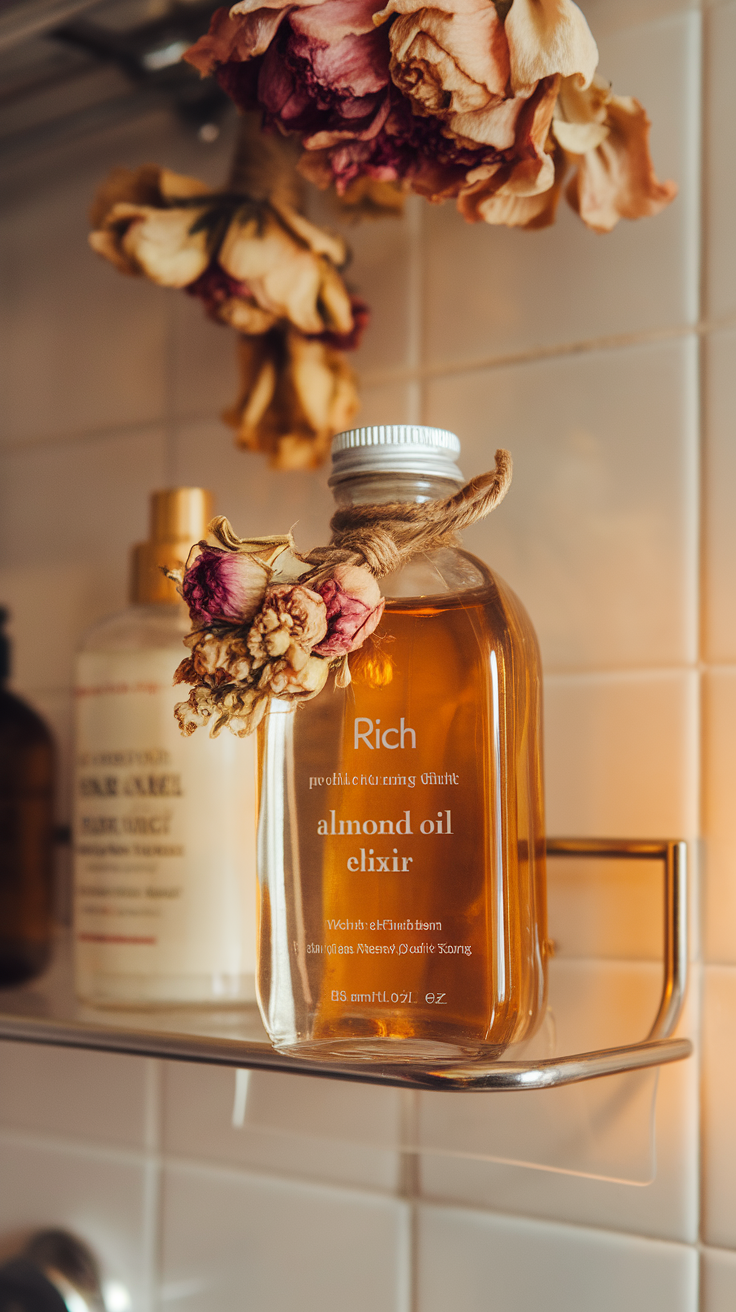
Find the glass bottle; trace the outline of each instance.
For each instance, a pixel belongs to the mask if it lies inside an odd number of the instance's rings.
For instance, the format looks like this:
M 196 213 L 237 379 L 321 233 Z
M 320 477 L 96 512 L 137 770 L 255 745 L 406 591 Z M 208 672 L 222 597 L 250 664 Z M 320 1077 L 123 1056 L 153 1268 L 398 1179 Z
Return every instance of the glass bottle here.
M 425 553 L 380 582 L 387 604 L 374 638 L 350 656 L 352 683 L 344 690 L 327 690 L 294 713 L 274 700 L 259 730 L 259 1005 L 273 1043 L 281 1050 L 315 1058 L 431 1062 L 501 1054 L 508 1044 L 530 1035 L 543 1017 L 546 995 L 546 901 L 541 744 L 541 671 L 536 637 L 525 611 L 511 589 L 480 560 L 453 546 Z M 442 430 L 397 426 L 342 433 L 334 440 L 332 485 L 339 505 L 435 499 L 454 492 L 463 479 L 455 463 L 460 441 Z
M 181 641 L 191 625 L 175 587 L 159 567 L 181 568 L 194 541 L 204 538 L 211 513 L 210 494 L 196 488 L 179 488 L 152 494 L 150 541 L 134 548 L 130 607 L 96 625 L 83 638 L 76 671 L 75 888 L 75 955 L 77 992 L 82 999 L 97 1005 L 231 1004 L 255 1001 L 255 754 L 252 742 L 229 735 L 182 737 L 172 711 L 182 692 L 172 682 L 173 671 L 187 652 Z
M 18 984 L 40 973 L 49 960 L 53 933 L 53 857 L 54 747 L 51 735 L 43 720 L 26 703 L 6 689 L 10 668 L 9 642 L 3 628 L 8 619 L 6 610 L 0 608 L 0 985 Z

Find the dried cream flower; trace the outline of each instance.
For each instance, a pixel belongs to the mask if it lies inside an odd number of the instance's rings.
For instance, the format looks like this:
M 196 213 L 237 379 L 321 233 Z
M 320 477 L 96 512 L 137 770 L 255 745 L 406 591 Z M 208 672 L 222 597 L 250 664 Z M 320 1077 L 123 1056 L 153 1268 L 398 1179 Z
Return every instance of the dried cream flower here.
M 284 584 L 268 588 L 261 611 L 254 619 L 248 635 L 248 648 L 254 659 L 254 668 L 258 668 L 270 660 L 288 655 L 289 661 L 295 668 L 301 668 L 315 645 L 323 639 L 327 631 L 326 605 L 319 594 L 304 586 Z

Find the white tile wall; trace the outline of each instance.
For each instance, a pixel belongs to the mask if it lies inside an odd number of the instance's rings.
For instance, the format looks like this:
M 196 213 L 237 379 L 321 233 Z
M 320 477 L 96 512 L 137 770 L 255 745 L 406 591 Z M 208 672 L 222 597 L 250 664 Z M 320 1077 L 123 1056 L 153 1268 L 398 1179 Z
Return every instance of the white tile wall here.
M 706 1242 L 720 1247 L 736 1249 L 736 1129 L 733 1112 L 733 1092 L 736 1075 L 736 971 L 733 967 L 707 966 L 705 970 L 703 1024 L 703 1234 Z
M 164 1093 L 164 1148 L 170 1154 L 264 1171 L 395 1193 L 400 1183 L 399 1091 L 366 1087 L 354 1088 L 321 1080 L 301 1079 L 295 1096 L 290 1077 L 266 1072 L 250 1072 L 244 1123 L 234 1126 L 235 1078 L 232 1070 L 169 1064 L 165 1068 Z
M 736 963 L 736 853 L 733 840 L 734 805 L 734 779 L 736 772 L 735 732 L 736 728 L 736 669 L 710 670 L 705 678 L 703 693 L 703 736 L 704 758 L 703 829 L 705 837 L 704 876 L 704 949 L 707 961 Z
M 689 837 L 703 865 L 704 982 L 701 1008 L 697 886 L 693 892 L 693 985 L 682 1031 L 703 1038 L 703 1058 L 661 1070 L 653 1129 L 656 1169 L 650 1184 L 651 1161 L 646 1088 L 601 1083 L 559 1098 L 424 1100 L 419 1121 L 390 1093 L 273 1076 L 254 1076 L 244 1126 L 232 1127 L 233 1072 L 0 1044 L 0 1253 L 27 1227 L 49 1223 L 73 1227 L 99 1248 L 108 1273 L 130 1286 L 134 1312 L 312 1309 L 465 1310 L 696 1312 L 699 1235 L 703 1238 L 701 1312 L 724 1312 L 736 1302 L 736 1150 L 733 1126 L 736 1014 L 736 644 L 733 429 L 736 298 L 732 148 L 736 0 L 584 0 L 616 93 L 638 95 L 650 112 L 657 172 L 678 181 L 681 195 L 665 214 L 599 237 L 562 206 L 557 227 L 537 234 L 464 226 L 450 206 L 408 205 L 405 218 L 351 228 L 339 222 L 325 197 L 310 197 L 311 213 L 343 228 L 354 249 L 350 283 L 372 303 L 373 321 L 355 362 L 363 377 L 363 422 L 423 420 L 459 430 L 467 474 L 487 468 L 497 444 L 512 449 L 517 472 L 507 503 L 466 539 L 522 595 L 540 634 L 546 670 L 546 763 L 549 830 L 560 834 Z M 110 166 L 155 160 L 215 183 L 225 180 L 236 121 L 230 116 L 216 145 L 206 147 L 163 111 L 19 159 L 2 178 L 0 209 L 0 599 L 12 608 L 16 685 L 47 715 L 61 744 L 60 818 L 67 815 L 70 659 L 81 629 L 125 599 L 128 546 L 145 534 L 147 492 L 171 482 L 207 483 L 236 526 L 258 534 L 286 524 L 305 548 L 324 538 L 331 503 L 325 474 L 276 475 L 262 458 L 236 451 L 219 415 L 237 393 L 233 340 L 190 300 L 117 275 L 87 251 L 85 212 L 94 185 Z M 552 980 L 561 1039 L 589 1044 L 642 1031 L 655 1002 L 661 941 L 659 880 L 651 868 L 557 864 L 551 880 L 550 924 L 558 949 Z M 561 1170 L 540 1170 L 491 1159 L 502 1141 Z M 422 1160 L 397 1152 L 397 1129 L 434 1136 Z
M 187 1166 L 170 1166 L 165 1173 L 161 1304 L 190 1312 L 239 1312 L 251 1308 L 264 1312 L 279 1312 L 297 1302 L 302 1312 L 341 1312 L 347 1306 L 355 1312 L 405 1312 L 408 1274 L 406 1263 L 407 1205 L 387 1198 L 254 1175 Z
M 147 1146 L 147 1096 L 150 1077 L 148 1059 L 133 1059 L 113 1054 L 74 1051 L 62 1048 L 42 1048 L 28 1044 L 7 1042 L 0 1045 L 0 1124 L 8 1128 L 52 1134 L 75 1140 L 104 1143 L 143 1149 Z
M 705 16 L 704 67 L 704 108 L 706 128 L 704 139 L 704 153 L 706 166 L 704 194 L 705 234 L 705 311 L 715 320 L 729 318 L 736 309 L 736 265 L 731 237 L 731 217 L 736 199 L 736 181 L 730 171 L 723 167 L 728 137 L 729 125 L 736 101 L 736 91 L 731 69 L 732 52 L 736 43 L 736 5 L 731 2 L 712 6 Z
M 696 1061 L 662 1067 L 657 1080 L 653 1143 L 644 1120 L 651 1114 L 651 1090 L 638 1088 L 630 1076 L 616 1077 L 607 1093 L 608 1080 L 552 1091 L 561 1107 L 550 1114 L 545 1092 L 529 1094 L 528 1137 L 533 1137 L 539 1160 L 571 1167 L 575 1155 L 580 1173 L 546 1171 L 504 1162 L 426 1153 L 421 1162 L 421 1187 L 424 1198 L 524 1216 L 557 1220 L 693 1244 L 698 1238 L 699 1214 L 698 1070 Z M 468 1114 L 491 1125 L 494 1140 L 502 1145 L 511 1127 L 524 1156 L 524 1114 L 507 1094 L 482 1108 L 471 1106 Z M 695 1034 L 699 1009 L 699 990 L 696 976 L 679 1028 L 680 1034 Z M 478 1124 L 475 1141 L 489 1140 L 488 1128 Z M 570 1138 L 567 1146 L 561 1138 L 566 1130 Z M 617 1174 L 620 1180 L 600 1177 Z
M 81 1236 L 97 1253 L 106 1278 L 119 1282 L 128 1290 L 136 1312 L 149 1312 L 152 1306 L 148 1237 L 155 1220 L 151 1205 L 153 1192 L 153 1168 L 140 1157 L 107 1149 L 96 1149 L 72 1143 L 56 1142 L 50 1137 L 25 1135 L 5 1131 L 0 1134 L 0 1231 L 9 1249 L 14 1241 L 40 1229 L 61 1227 Z
M 701 1275 L 702 1300 L 701 1307 L 703 1312 L 730 1312 L 736 1302 L 736 1254 L 731 1252 L 705 1249 L 702 1256 Z
M 423 1312 L 437 1312 L 452 1305 L 474 1312 L 503 1308 L 505 1312 L 533 1312 L 541 1307 L 551 1312 L 569 1312 L 570 1308 L 617 1312 L 624 1307 L 634 1312 L 694 1312 L 697 1306 L 697 1253 L 690 1247 L 587 1229 L 456 1209 L 425 1206 L 421 1209 L 419 1241 L 419 1299 Z
M 691 556 L 695 538 L 696 416 L 696 342 L 686 339 L 449 375 L 428 384 L 424 420 L 442 427 L 458 426 L 463 436 L 462 468 L 468 474 L 490 467 L 496 446 L 509 447 L 515 460 L 514 488 L 498 512 L 466 533 L 467 546 L 492 562 L 527 605 L 537 628 L 547 671 L 641 667 L 683 662 L 694 655 L 694 581 Z
M 711 333 L 705 344 L 704 400 L 707 423 L 704 446 L 704 488 L 708 513 L 704 519 L 704 656 L 712 662 L 733 662 L 736 658 L 736 617 L 733 604 L 734 587 L 736 583 L 736 529 L 732 512 L 734 488 L 736 484 L 736 459 L 733 429 L 732 379 L 736 357 L 736 334 L 732 328 Z
M 540 233 L 523 234 L 502 228 L 461 228 L 450 205 L 426 211 L 426 344 L 428 361 L 435 365 L 519 354 L 533 356 L 540 348 L 639 331 L 650 331 L 691 321 L 697 316 L 696 287 L 697 267 L 692 244 L 692 195 L 696 185 L 697 151 L 692 113 L 699 73 L 699 41 L 696 15 L 685 14 L 624 28 L 600 41 L 602 74 L 613 81 L 616 93 L 639 95 L 653 119 L 653 152 L 661 177 L 675 177 L 681 190 L 677 201 L 656 225 L 621 223 L 611 238 L 587 231 L 562 201 L 557 225 Z

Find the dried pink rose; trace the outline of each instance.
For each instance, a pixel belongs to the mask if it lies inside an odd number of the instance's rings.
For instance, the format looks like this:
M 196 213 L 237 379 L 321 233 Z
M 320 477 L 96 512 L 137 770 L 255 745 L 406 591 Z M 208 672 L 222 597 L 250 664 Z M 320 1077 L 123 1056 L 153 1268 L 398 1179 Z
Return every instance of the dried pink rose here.
M 649 165 L 644 122 L 614 99 L 605 122 L 580 117 L 572 102 L 593 87 L 599 52 L 584 16 L 574 0 L 432 0 L 259 0 L 240 0 L 229 10 L 216 11 L 209 31 L 184 56 L 205 75 L 212 74 L 241 109 L 263 111 L 264 124 L 298 137 L 304 149 L 298 168 L 311 182 L 344 195 L 361 182 L 414 191 L 437 203 L 453 197 L 467 220 L 539 228 L 554 221 L 566 161 L 562 151 L 586 154 L 567 198 L 588 225 L 606 232 L 619 218 L 655 213 L 673 198 L 674 187 L 659 183 Z M 562 103 L 555 115 L 560 131 L 549 130 L 558 92 Z M 227 271 L 248 282 L 245 272 Z
M 182 587 L 182 594 L 188 606 L 193 622 L 202 625 L 219 619 L 231 622 L 245 622 L 253 616 L 262 602 L 270 575 L 270 570 L 252 554 L 228 551 L 204 545 L 185 571 Z
M 320 594 L 304 586 L 283 584 L 268 589 L 260 612 L 253 621 L 248 637 L 248 648 L 254 659 L 254 665 L 257 669 L 271 659 L 287 656 L 293 666 L 304 662 L 314 646 L 324 638 L 327 630 L 326 607 Z
M 333 657 L 346 654 L 358 649 L 377 626 L 382 615 L 385 603 L 375 578 L 367 568 L 362 566 L 338 566 L 332 576 L 317 588 L 325 604 L 327 617 L 327 630 L 325 638 L 313 648 L 315 654 L 325 657 Z

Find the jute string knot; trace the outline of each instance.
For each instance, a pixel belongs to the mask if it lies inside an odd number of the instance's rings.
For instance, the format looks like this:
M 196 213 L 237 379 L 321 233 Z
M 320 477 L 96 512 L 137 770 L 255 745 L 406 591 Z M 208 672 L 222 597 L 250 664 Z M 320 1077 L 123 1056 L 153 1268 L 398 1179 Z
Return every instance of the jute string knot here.
M 329 546 L 311 551 L 304 559 L 321 569 L 339 564 L 366 565 L 378 579 L 400 568 L 414 555 L 455 544 L 460 531 L 489 514 L 503 499 L 511 482 L 512 462 L 509 451 L 500 448 L 495 454 L 495 468 L 472 479 L 455 493 L 445 498 L 422 503 L 400 502 L 359 505 L 338 509 L 331 520 L 331 541 Z

